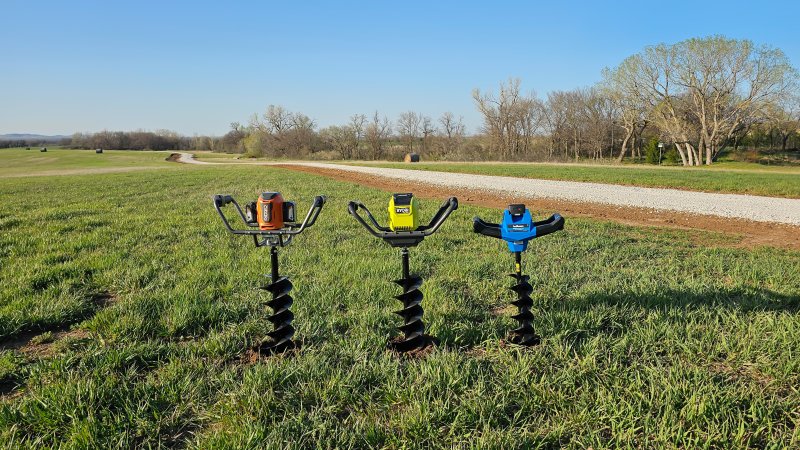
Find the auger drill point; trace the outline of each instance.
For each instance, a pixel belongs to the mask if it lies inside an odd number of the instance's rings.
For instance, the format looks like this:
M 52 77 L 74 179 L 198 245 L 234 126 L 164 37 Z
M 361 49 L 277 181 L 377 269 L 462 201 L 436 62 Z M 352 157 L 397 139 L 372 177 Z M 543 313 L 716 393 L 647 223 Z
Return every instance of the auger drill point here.
M 289 293 L 294 287 L 287 277 L 279 275 L 278 247 L 288 246 L 294 237 L 314 224 L 326 201 L 325 196 L 317 196 L 302 223 L 296 224 L 295 204 L 284 200 L 279 192 L 263 192 L 256 201 L 245 204 L 244 211 L 231 195 L 213 195 L 214 206 L 228 231 L 236 235 L 252 236 L 256 247 L 270 246 L 271 282 L 260 288 L 272 293 L 272 299 L 266 303 L 274 312 L 267 318 L 275 328 L 268 333 L 270 340 L 265 342 L 259 347 L 259 352 L 268 354 L 280 353 L 294 346 L 293 338 L 295 331 L 292 325 L 294 316 L 290 309 L 294 301 Z M 232 203 L 241 219 L 250 229 L 235 229 L 231 227 L 221 208 Z
M 420 276 L 409 274 L 409 247 L 415 247 L 427 237 L 434 234 L 451 213 L 459 207 L 457 197 L 452 197 L 445 201 L 427 225 L 419 225 L 419 210 L 416 200 L 411 193 L 392 194 L 388 207 L 389 219 L 388 227 L 381 226 L 364 204 L 354 201 L 349 202 L 348 211 L 371 235 L 382 239 L 393 247 L 400 247 L 402 260 L 402 278 L 393 281 L 402 287 L 403 293 L 394 297 L 403 303 L 403 308 L 395 313 L 403 318 L 403 324 L 398 328 L 403 334 L 402 338 L 389 344 L 393 349 L 401 353 L 426 347 L 430 344 L 422 319 L 424 310 L 421 305 L 423 294 L 419 289 L 424 281 Z M 369 224 L 358 212 L 360 208 L 365 211 Z
M 507 241 L 509 250 L 515 255 L 515 272 L 509 275 L 517 281 L 510 289 L 515 292 L 517 299 L 511 303 L 518 308 L 518 314 L 511 317 L 518 321 L 519 326 L 511 332 L 510 341 L 515 344 L 526 346 L 538 345 L 541 339 L 535 332 L 532 324 L 533 316 L 530 310 L 533 304 L 530 294 L 533 290 L 528 275 L 522 275 L 521 255 L 526 249 L 530 240 L 561 230 L 564 226 L 564 220 L 558 213 L 543 221 L 534 222 L 529 211 L 524 204 L 511 204 L 503 214 L 503 219 L 500 224 L 488 223 L 475 216 L 473 222 L 473 232 Z

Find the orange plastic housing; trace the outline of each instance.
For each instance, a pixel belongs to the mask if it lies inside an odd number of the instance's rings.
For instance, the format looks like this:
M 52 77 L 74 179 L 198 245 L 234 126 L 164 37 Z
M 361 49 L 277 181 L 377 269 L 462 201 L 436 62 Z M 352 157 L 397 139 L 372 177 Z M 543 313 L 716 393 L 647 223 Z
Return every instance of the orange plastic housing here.
M 277 192 L 263 192 L 259 197 L 257 203 L 257 210 L 259 229 L 264 230 L 276 230 L 284 227 L 283 206 L 284 200 L 281 194 Z

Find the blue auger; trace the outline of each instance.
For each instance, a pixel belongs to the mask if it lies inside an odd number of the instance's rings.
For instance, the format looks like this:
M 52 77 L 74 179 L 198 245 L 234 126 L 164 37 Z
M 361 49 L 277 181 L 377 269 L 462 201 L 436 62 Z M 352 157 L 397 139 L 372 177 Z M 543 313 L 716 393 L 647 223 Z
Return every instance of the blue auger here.
M 501 224 L 488 223 L 475 216 L 473 223 L 474 232 L 506 241 L 509 249 L 515 255 L 515 272 L 509 275 L 516 279 L 516 284 L 510 288 L 516 293 L 517 299 L 511 303 L 518 307 L 519 313 L 511 317 L 519 322 L 519 327 L 513 330 L 510 339 L 511 343 L 528 346 L 538 345 L 540 338 L 535 332 L 532 324 L 533 316 L 530 310 L 533 304 L 530 295 L 533 289 L 529 281 L 529 276 L 522 275 L 521 258 L 521 253 L 525 251 L 530 240 L 564 229 L 564 218 L 556 214 L 543 221 L 534 222 L 529 210 L 522 204 L 511 204 L 504 212 Z

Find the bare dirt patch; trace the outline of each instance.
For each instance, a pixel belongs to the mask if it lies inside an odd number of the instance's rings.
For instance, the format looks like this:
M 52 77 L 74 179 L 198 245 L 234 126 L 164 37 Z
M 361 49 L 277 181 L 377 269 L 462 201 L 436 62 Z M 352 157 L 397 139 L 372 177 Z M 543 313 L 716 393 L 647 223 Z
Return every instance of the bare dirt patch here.
M 50 332 L 46 340 L 40 340 L 36 339 L 44 334 L 25 333 L 13 342 L 18 345 L 17 350 L 24 355 L 30 357 L 35 357 L 40 358 L 50 356 L 54 353 L 54 344 L 65 339 L 76 340 L 89 339 L 89 333 L 84 330 L 75 329 L 77 330 L 70 330 Z
M 273 352 L 262 349 L 267 347 L 265 344 L 260 344 L 251 348 L 249 348 L 239 357 L 239 362 L 244 365 L 251 365 L 259 362 L 277 358 L 286 358 L 296 356 L 302 349 L 303 345 L 302 341 L 293 341 L 293 345 L 282 352 Z
M 89 300 L 95 308 L 85 316 L 69 322 L 39 329 L 20 332 L 5 340 L 0 341 L 0 350 L 16 350 L 25 355 L 39 357 L 50 356 L 53 352 L 53 347 L 57 342 L 67 339 L 81 340 L 89 338 L 88 332 L 78 329 L 70 329 L 72 325 L 83 321 L 94 315 L 100 310 L 108 307 L 117 301 L 116 297 L 107 291 L 93 295 Z
M 774 378 L 762 372 L 753 364 L 744 364 L 738 367 L 735 367 L 728 363 L 720 361 L 721 362 L 715 362 L 709 365 L 710 372 L 728 377 L 732 379 L 750 381 L 754 382 L 764 387 L 768 387 L 775 382 Z
M 800 250 L 800 227 L 788 225 L 759 223 L 741 219 L 668 212 L 638 208 L 539 198 L 510 198 L 495 193 L 464 189 L 449 189 L 420 183 L 410 182 L 342 170 L 284 164 L 278 164 L 277 167 L 319 175 L 343 181 L 351 182 L 391 192 L 414 190 L 415 195 L 425 198 L 444 198 L 457 194 L 461 203 L 494 208 L 505 208 L 510 203 L 522 201 L 535 210 L 559 212 L 566 217 L 586 217 L 611 221 L 628 225 L 661 227 L 690 230 L 702 230 L 728 234 L 737 238 L 724 245 L 714 238 L 711 245 L 706 242 L 702 232 L 692 238 L 697 245 L 739 247 L 749 248 L 764 246 Z
M 423 334 L 423 342 L 422 347 L 405 352 L 399 352 L 394 349 L 394 344 L 396 344 L 403 341 L 403 336 L 396 336 L 390 340 L 389 344 L 387 344 L 387 348 L 394 353 L 397 357 L 407 359 L 422 359 L 428 356 L 440 343 L 439 339 L 427 334 Z

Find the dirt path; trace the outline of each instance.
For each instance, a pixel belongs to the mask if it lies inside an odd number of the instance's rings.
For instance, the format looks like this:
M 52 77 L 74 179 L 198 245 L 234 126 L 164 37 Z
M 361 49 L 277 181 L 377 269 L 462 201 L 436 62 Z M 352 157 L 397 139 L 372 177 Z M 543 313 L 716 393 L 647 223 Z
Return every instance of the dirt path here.
M 795 250 L 800 250 L 800 227 L 790 225 L 760 223 L 742 219 L 693 214 L 676 214 L 672 212 L 649 209 L 534 197 L 503 195 L 493 191 L 443 187 L 423 182 L 407 181 L 351 171 L 340 170 L 322 166 L 291 163 L 293 164 L 274 164 L 278 167 L 320 175 L 343 181 L 353 182 L 367 186 L 392 192 L 405 191 L 413 191 L 417 195 L 427 198 L 445 198 L 452 195 L 458 196 L 461 203 L 497 208 L 504 208 L 511 202 L 523 202 L 531 208 L 540 212 L 559 212 L 568 217 L 586 217 L 602 219 L 630 225 L 664 227 L 691 230 L 704 230 L 729 234 L 738 236 L 732 245 L 742 247 L 752 247 L 764 245 Z M 697 235 L 698 243 L 703 244 L 703 233 Z

